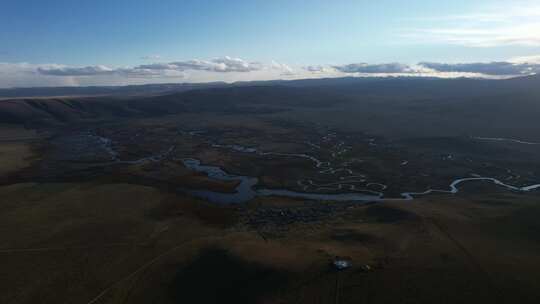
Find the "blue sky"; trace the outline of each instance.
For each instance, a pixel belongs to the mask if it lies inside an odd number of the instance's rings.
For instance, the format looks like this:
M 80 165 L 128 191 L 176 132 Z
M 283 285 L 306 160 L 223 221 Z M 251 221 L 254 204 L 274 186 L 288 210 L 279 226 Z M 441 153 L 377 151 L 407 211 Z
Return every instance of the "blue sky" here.
M 540 48 L 540 3 L 533 1 L 464 0 L 446 1 L 433 0 L 321 1 L 274 0 L 270 1 L 178 1 L 168 0 L 152 1 L 130 0 L 58 1 L 3 0 L 0 5 L 0 42 L 0 88 L 10 86 L 112 84 L 183 81 L 239 80 L 333 76 L 370 71 L 381 75 L 390 66 L 392 73 L 425 73 L 437 65 L 417 67 L 420 62 L 433 62 L 449 64 L 475 64 L 496 61 L 519 61 L 522 70 L 517 73 L 535 72 Z M 477 73 L 476 66 L 447 67 L 442 73 Z M 388 63 L 401 63 L 403 70 L 396 69 Z M 229 63 L 247 68 L 228 68 Z M 520 58 L 529 58 L 524 66 Z M 365 65 L 379 65 L 366 70 Z

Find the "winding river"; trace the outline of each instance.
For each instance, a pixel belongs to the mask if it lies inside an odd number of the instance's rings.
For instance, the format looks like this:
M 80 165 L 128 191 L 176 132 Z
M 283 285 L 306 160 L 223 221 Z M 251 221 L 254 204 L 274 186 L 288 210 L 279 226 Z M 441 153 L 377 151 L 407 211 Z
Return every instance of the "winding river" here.
M 373 195 L 367 195 L 356 193 L 321 194 L 317 193 L 299 192 L 283 189 L 255 189 L 258 182 L 257 177 L 252 177 L 229 174 L 219 167 L 215 166 L 202 165 L 198 159 L 188 158 L 182 160 L 183 164 L 189 169 L 207 174 L 209 178 L 225 181 L 239 181 L 234 193 L 224 193 L 205 190 L 187 190 L 190 194 L 213 202 L 229 204 L 246 202 L 258 196 L 280 196 L 313 200 L 353 201 L 366 201 L 382 200 L 383 194 Z
M 230 174 L 220 167 L 202 164 L 200 160 L 193 158 L 185 158 L 181 160 L 185 167 L 198 172 L 205 173 L 209 178 L 222 181 L 237 181 L 238 185 L 233 193 L 226 193 L 203 190 L 180 189 L 194 196 L 216 203 L 227 204 L 242 203 L 261 196 L 276 196 L 324 201 L 343 201 L 366 202 L 389 200 L 411 200 L 418 196 L 439 193 L 454 194 L 459 192 L 458 186 L 462 183 L 476 181 L 486 181 L 515 192 L 528 192 L 533 190 L 540 189 L 540 184 L 536 184 L 520 187 L 507 184 L 495 178 L 478 176 L 456 179 L 449 185 L 449 189 L 431 189 L 421 192 L 404 192 L 397 198 L 386 198 L 383 192 L 388 186 L 380 183 L 367 183 L 363 189 L 358 186 L 366 182 L 366 176 L 354 172 L 347 167 L 349 163 L 342 163 L 340 167 L 333 167 L 330 161 L 323 161 L 309 154 L 301 154 L 260 151 L 256 148 L 237 145 L 223 145 L 213 143 L 211 147 L 231 150 L 240 153 L 249 153 L 264 156 L 292 157 L 305 159 L 311 161 L 319 174 L 341 175 L 336 182 L 318 184 L 311 180 L 298 180 L 298 185 L 302 187 L 303 192 L 281 189 L 257 188 L 258 178 L 254 177 Z M 118 157 L 118 153 L 112 149 L 111 141 L 107 138 L 99 137 L 102 146 L 111 156 L 116 163 L 135 164 L 140 164 L 148 161 L 153 162 L 164 159 L 174 151 L 174 146 L 156 155 L 132 161 L 121 161 Z M 349 149 L 343 142 L 339 142 L 331 154 L 334 157 Z M 338 193 L 316 193 L 322 190 L 330 190 Z M 320 145 L 311 143 L 307 144 L 316 149 L 320 149 Z M 199 133 L 192 132 L 191 136 L 195 136 Z M 338 192 L 346 190 L 353 192 Z M 372 190 L 376 187 L 378 191 Z
M 214 166 L 202 165 L 199 160 L 190 158 L 183 160 L 184 165 L 192 170 L 205 173 L 212 179 L 228 181 L 240 181 L 235 193 L 224 193 L 202 190 L 187 191 L 193 195 L 217 203 L 239 203 L 246 202 L 258 196 L 278 196 L 303 199 L 325 201 L 349 201 L 364 202 L 390 200 L 412 200 L 416 196 L 426 195 L 436 193 L 443 193 L 454 194 L 459 192 L 458 185 L 465 182 L 476 181 L 487 181 L 510 190 L 520 192 L 527 192 L 540 188 L 540 184 L 536 184 L 522 187 L 518 187 L 506 184 L 497 179 L 488 177 L 480 177 L 462 178 L 454 180 L 449 186 L 449 190 L 433 189 L 429 189 L 423 192 L 407 192 L 401 193 L 401 198 L 385 198 L 383 193 L 379 193 L 370 195 L 361 193 L 338 193 L 332 194 L 301 192 L 293 191 L 285 189 L 259 189 L 255 188 L 258 182 L 258 178 L 252 177 L 229 174 L 219 167 Z
M 302 188 L 303 192 L 294 191 L 286 189 L 273 189 L 257 188 L 258 179 L 253 177 L 234 175 L 229 174 L 219 167 L 203 165 L 196 159 L 184 159 L 183 162 L 186 167 L 196 171 L 206 173 L 210 178 L 229 181 L 234 180 L 240 182 L 235 193 L 220 193 L 209 191 L 189 191 L 194 195 L 217 203 L 242 203 L 258 196 L 277 196 L 326 201 L 352 201 L 361 202 L 391 200 L 412 200 L 416 197 L 436 193 L 455 194 L 459 192 L 458 186 L 463 183 L 477 181 L 486 181 L 515 192 L 528 192 L 540 188 L 540 184 L 519 187 L 507 184 L 495 178 L 477 176 L 457 179 L 451 182 L 448 189 L 431 189 L 421 192 L 404 192 L 397 198 L 385 198 L 383 191 L 387 189 L 387 185 L 372 182 L 365 185 L 365 189 L 358 186 L 366 182 L 366 176 L 353 172 L 346 162 L 339 167 L 334 168 L 330 161 L 323 161 L 309 154 L 280 153 L 260 151 L 256 148 L 239 145 L 226 145 L 211 143 L 212 147 L 226 149 L 239 153 L 250 153 L 262 156 L 276 156 L 302 158 L 311 161 L 319 174 L 340 174 L 338 181 L 319 185 L 312 180 L 300 180 L 296 183 Z M 351 148 L 341 141 L 335 145 L 331 154 L 334 158 Z M 489 138 L 476 138 L 483 140 L 509 141 L 525 144 L 538 144 L 535 143 L 511 139 Z M 305 144 L 320 151 L 321 146 L 310 141 Z M 337 192 L 347 190 L 353 192 L 333 193 L 316 193 L 322 190 L 328 190 Z M 323 142 L 328 142 L 335 136 L 330 135 L 323 137 Z M 400 165 L 407 165 L 409 161 L 403 161 Z M 379 191 L 373 191 L 373 186 Z
M 540 143 L 538 142 L 533 142 L 521 140 L 520 139 L 504 138 L 484 137 L 473 137 L 474 139 L 479 140 L 487 141 L 506 142 L 515 143 L 519 144 L 530 145 L 540 145 Z

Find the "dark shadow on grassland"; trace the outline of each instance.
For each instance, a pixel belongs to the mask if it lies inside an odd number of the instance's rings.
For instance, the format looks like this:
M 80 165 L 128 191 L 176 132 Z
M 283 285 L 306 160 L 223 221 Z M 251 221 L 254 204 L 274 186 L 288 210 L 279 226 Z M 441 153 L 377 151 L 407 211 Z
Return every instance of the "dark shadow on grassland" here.
M 540 243 L 540 221 L 538 220 L 540 216 L 540 206 L 535 205 L 531 206 L 520 208 L 504 216 L 498 217 L 492 223 L 497 232 L 497 236 L 500 238 L 508 238 L 513 239 L 518 238 L 522 238 L 530 242 Z
M 233 303 L 238 304 L 257 303 L 267 296 L 276 292 L 287 283 L 288 273 L 265 266 L 244 260 L 223 249 L 217 248 L 207 248 L 201 252 L 191 263 L 179 270 L 170 287 L 170 293 L 176 303 Z
M 392 207 L 381 205 L 369 206 L 365 211 L 365 215 L 370 219 L 380 223 L 393 223 L 406 220 L 413 220 L 419 218 L 413 213 L 400 209 Z
M 186 197 L 182 195 L 171 195 L 163 200 L 156 206 L 146 212 L 146 216 L 152 219 L 160 221 L 182 216 L 186 216 L 195 218 L 207 225 L 224 229 L 237 224 L 239 217 L 239 213 L 235 208 L 228 206 L 222 206 L 213 204 L 203 201 Z
M 330 236 L 332 240 L 344 243 L 351 244 L 357 243 L 366 244 L 374 244 L 381 241 L 380 239 L 373 235 L 366 233 L 359 232 L 352 229 L 335 229 Z

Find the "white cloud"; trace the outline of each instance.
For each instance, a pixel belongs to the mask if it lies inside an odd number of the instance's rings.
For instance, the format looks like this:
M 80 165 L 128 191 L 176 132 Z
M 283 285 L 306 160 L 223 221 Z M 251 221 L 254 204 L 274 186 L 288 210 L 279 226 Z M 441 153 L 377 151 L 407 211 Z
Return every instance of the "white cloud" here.
M 540 64 L 540 55 L 530 55 L 528 56 L 524 56 L 514 57 L 509 60 L 509 62 L 515 63 L 518 64 Z
M 473 47 L 519 46 L 540 46 L 540 21 L 535 23 L 494 26 L 488 29 L 480 27 L 459 27 L 443 28 L 421 29 L 409 34 L 405 35 L 408 38 L 412 38 L 417 41 L 422 42 L 430 42 L 452 44 Z
M 60 77 L 43 75 L 37 72 L 37 68 L 55 68 L 60 66 L 56 64 L 43 64 L 39 65 L 27 63 L 4 63 L 0 62 L 0 88 L 17 87 L 42 86 L 75 86 L 80 84 L 72 77 Z
M 254 62 L 248 62 L 238 58 L 233 58 L 226 56 L 227 57 L 217 58 L 210 60 L 200 60 L 196 59 L 192 60 L 167 63 L 168 64 L 146 65 L 140 67 L 152 69 L 170 69 L 182 71 L 189 70 L 207 71 L 216 72 L 247 72 L 260 70 L 264 67 L 260 63 Z
M 121 85 L 151 83 L 158 83 L 176 81 L 180 81 L 185 78 L 184 72 L 170 71 L 163 71 L 159 73 L 152 71 L 142 69 L 128 68 L 122 68 L 114 69 L 103 66 L 77 67 L 70 67 L 58 64 L 5 63 L 0 63 L 0 88 L 21 87 L 60 86 L 77 86 L 100 85 Z
M 540 64 L 517 63 L 507 62 L 474 63 L 463 63 L 455 64 L 422 62 L 424 63 L 419 63 L 419 65 L 437 72 L 446 72 L 469 73 L 476 73 L 485 75 L 500 76 L 510 76 L 534 74 L 540 72 Z
M 352 63 L 354 64 L 340 65 L 336 65 L 332 67 L 340 72 L 347 73 L 353 73 L 376 74 L 391 74 L 406 73 L 410 73 L 415 72 L 408 65 L 397 63 L 371 64 L 363 63 Z
M 270 67 L 275 70 L 281 71 L 281 75 L 286 76 L 292 76 L 296 74 L 294 69 L 288 65 L 283 63 L 279 63 L 275 61 L 272 61 Z
M 310 65 L 308 66 L 304 66 L 303 69 L 309 72 L 317 74 L 318 73 L 322 73 L 335 72 L 335 70 L 333 67 L 320 65 Z
M 429 22 L 427 26 L 406 31 L 402 36 L 413 42 L 438 43 L 459 45 L 471 47 L 519 46 L 540 46 L 540 5 L 531 1 L 519 3 L 514 1 L 508 1 L 507 5 L 480 9 L 477 11 L 459 15 L 440 16 L 423 20 Z M 438 26 L 433 26 L 434 22 Z
M 239 72 L 245 72 L 254 71 L 262 69 L 262 65 L 257 62 L 253 62 L 249 63 L 239 58 L 224 57 L 222 58 L 218 58 L 211 61 L 212 64 L 217 64 L 217 66 L 214 66 L 212 70 L 219 72 L 232 72 L 230 71 Z
M 209 60 L 193 60 L 146 64 L 130 67 L 113 67 L 100 65 L 77 67 L 57 64 L 0 63 L 0 87 L 45 86 L 86 85 L 119 85 L 149 83 L 172 82 L 245 81 L 253 80 L 288 79 L 296 76 L 293 68 L 285 64 L 274 62 L 267 64 L 256 62 L 249 62 L 242 59 L 229 57 L 222 57 Z
M 167 63 L 153 63 L 151 64 L 141 65 L 136 68 L 142 69 L 149 70 L 177 70 L 177 66 L 175 64 Z
M 50 67 L 38 67 L 37 71 L 43 75 L 60 76 L 86 76 L 105 75 L 109 75 L 117 72 L 113 69 L 102 65 L 97 66 L 75 67 L 60 66 Z
M 203 71 L 224 73 L 231 72 L 248 72 L 260 70 L 264 68 L 262 64 L 254 62 L 247 62 L 238 58 L 224 57 L 210 60 L 200 60 L 196 59 L 192 60 L 166 63 L 157 63 L 141 65 L 129 68 L 111 68 L 103 65 L 80 67 L 59 66 L 43 68 L 38 68 L 38 72 L 44 75 L 61 76 L 89 76 L 112 75 L 122 75 L 128 77 L 151 76 L 162 75 L 173 72 L 182 72 L 190 70 L 197 71 Z

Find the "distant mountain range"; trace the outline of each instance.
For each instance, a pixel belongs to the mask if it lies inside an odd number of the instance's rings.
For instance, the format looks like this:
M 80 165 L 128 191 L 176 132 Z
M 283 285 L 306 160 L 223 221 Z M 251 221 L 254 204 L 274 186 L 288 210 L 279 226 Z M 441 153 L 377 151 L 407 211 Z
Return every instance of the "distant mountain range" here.
M 175 83 L 117 86 L 60 87 L 40 87 L 0 89 L 0 98 L 49 97 L 118 96 L 124 96 L 128 97 L 135 96 L 164 95 L 198 89 L 252 86 L 273 86 L 277 85 L 293 87 L 354 87 L 361 90 L 371 90 L 389 86 L 393 88 L 407 88 L 411 86 L 422 86 L 429 90 L 443 87 L 464 86 L 468 88 L 472 86 L 478 87 L 519 87 L 528 88 L 532 85 L 538 84 L 540 75 L 534 75 L 504 80 L 493 80 L 462 78 L 449 79 L 418 77 L 355 77 L 314 79 L 238 82 L 230 84 L 223 82 L 201 83 L 189 83 L 173 84 Z
M 219 87 L 227 86 L 227 83 L 216 82 L 212 83 L 202 83 L 190 84 L 186 83 L 178 84 L 154 84 L 138 85 L 116 86 L 95 86 L 73 87 L 37 87 L 0 89 L 0 98 L 13 98 L 36 97 L 57 97 L 80 96 L 122 96 L 145 95 L 162 94 L 187 91 L 188 90 L 204 88 Z
M 484 136 L 511 137 L 540 140 L 538 121 L 540 114 L 540 75 L 505 80 L 418 78 L 405 77 L 397 78 L 344 78 L 254 82 L 227 84 L 223 83 L 201 84 L 172 84 L 114 87 L 48 88 L 13 89 L 0 91 L 3 95 L 33 95 L 37 97 L 0 99 L 0 123 L 24 124 L 29 127 L 58 126 L 74 123 L 91 123 L 129 118 L 156 117 L 186 113 L 214 112 L 247 115 L 289 111 L 297 113 L 321 113 L 321 119 L 333 119 L 374 133 L 387 131 L 405 136 L 423 134 L 471 134 Z

